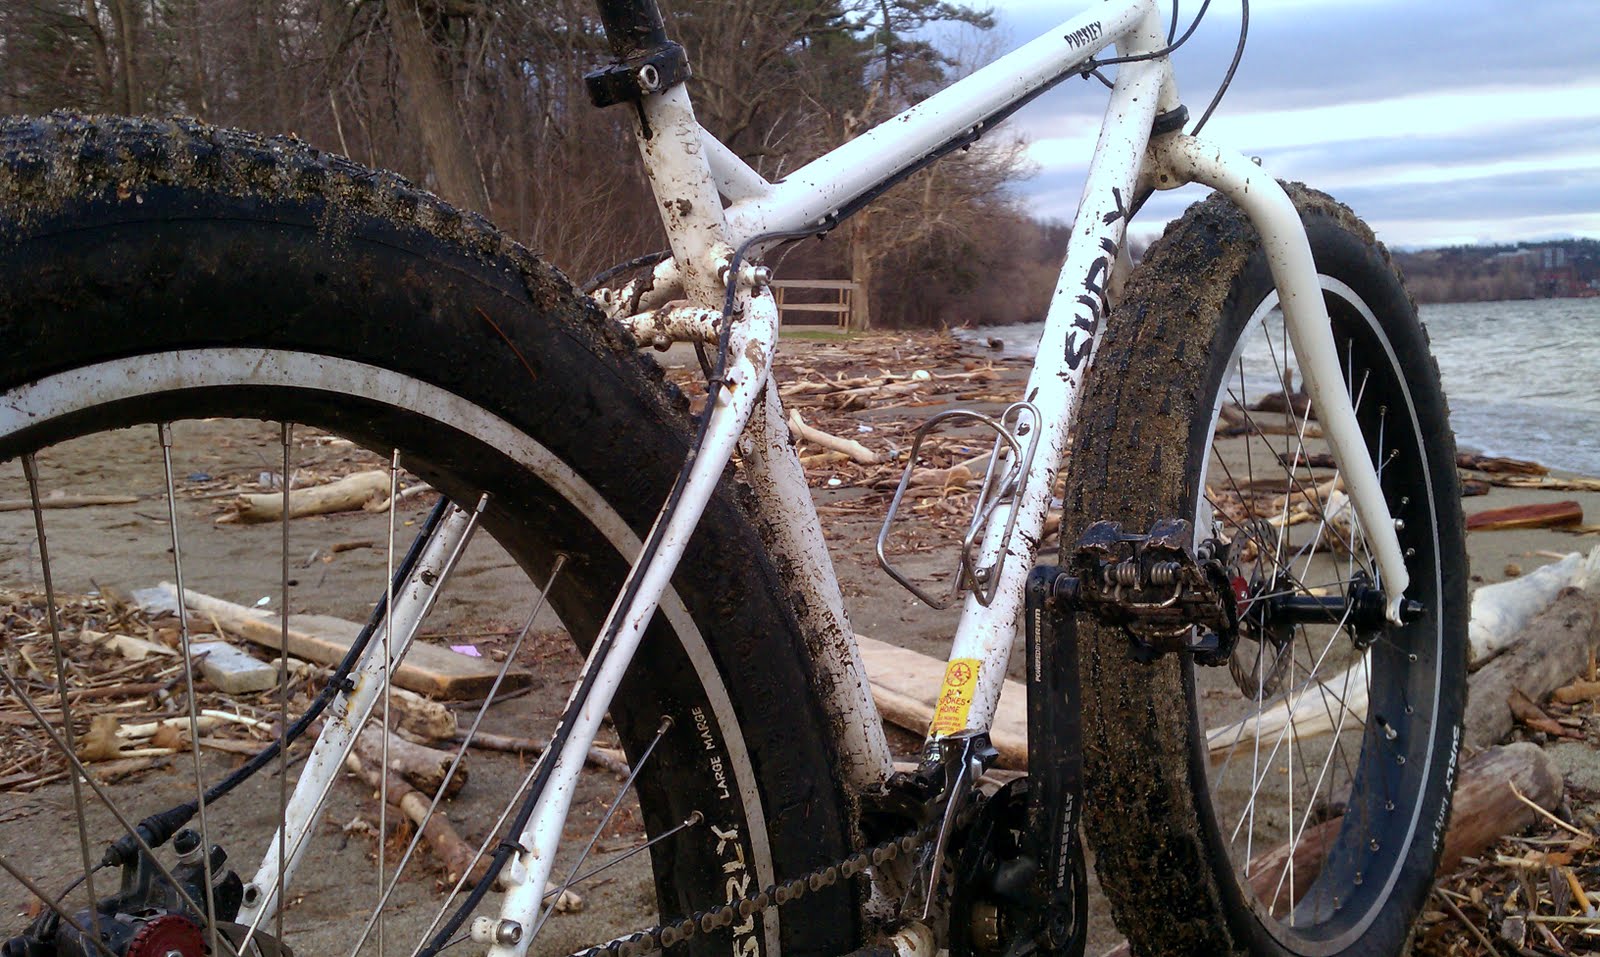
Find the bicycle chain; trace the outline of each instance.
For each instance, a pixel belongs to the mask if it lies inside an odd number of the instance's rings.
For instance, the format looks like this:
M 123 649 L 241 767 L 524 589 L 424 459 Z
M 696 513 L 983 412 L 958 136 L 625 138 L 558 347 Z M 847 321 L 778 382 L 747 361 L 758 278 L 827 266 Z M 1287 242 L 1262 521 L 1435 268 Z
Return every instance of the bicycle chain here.
M 708 933 L 733 924 L 771 906 L 781 906 L 814 891 L 833 885 L 841 877 L 852 878 L 870 866 L 888 863 L 903 854 L 910 854 L 933 839 L 938 833 L 940 821 L 936 819 L 923 826 L 865 849 L 838 862 L 817 868 L 791 880 L 770 885 L 758 893 L 745 896 L 666 924 L 658 925 L 573 953 L 568 957 L 647 957 L 700 933 Z M 957 826 L 970 821 L 980 801 L 975 793 L 970 803 L 958 816 Z

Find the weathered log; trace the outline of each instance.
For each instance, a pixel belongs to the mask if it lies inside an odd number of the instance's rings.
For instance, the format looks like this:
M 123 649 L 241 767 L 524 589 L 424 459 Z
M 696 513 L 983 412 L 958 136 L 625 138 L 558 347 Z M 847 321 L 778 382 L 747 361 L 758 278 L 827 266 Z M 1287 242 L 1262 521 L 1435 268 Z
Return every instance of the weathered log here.
M 1558 593 L 1568 586 L 1583 589 L 1600 584 L 1600 548 L 1595 548 L 1587 557 L 1575 552 L 1558 561 L 1510 581 L 1479 587 L 1472 596 L 1469 635 L 1472 662 L 1481 662 L 1491 657 L 1515 639 L 1537 614 L 1550 605 Z
M 1297 391 L 1287 394 L 1281 390 L 1265 395 L 1249 406 L 1252 411 L 1275 413 L 1285 413 L 1290 412 L 1303 418 L 1315 418 L 1311 408 L 1309 395 L 1303 391 Z
M 1449 825 L 1446 834 L 1438 873 L 1448 873 L 1466 856 L 1477 856 L 1504 836 L 1522 830 L 1534 821 L 1539 814 L 1517 797 L 1511 785 L 1536 804 L 1549 811 L 1561 803 L 1563 779 L 1553 762 L 1539 747 L 1526 742 L 1487 749 L 1462 763 Z M 1288 903 L 1288 882 L 1278 883 L 1292 855 L 1296 894 L 1301 893 L 1315 881 L 1329 846 L 1337 836 L 1341 818 L 1335 818 L 1306 829 L 1292 849 L 1286 844 L 1253 858 L 1249 866 L 1252 888 L 1260 899 L 1268 901 L 1279 895 L 1279 908 Z M 1126 957 L 1131 952 L 1125 942 L 1105 953 L 1103 957 Z
M 1530 528 L 1549 528 L 1580 524 L 1583 520 L 1583 509 L 1579 502 L 1571 500 L 1548 503 L 1532 503 L 1480 511 L 1467 516 L 1465 525 L 1469 531 L 1485 531 Z
M 370 470 L 349 475 L 328 484 L 306 488 L 290 488 L 289 493 L 289 514 L 290 518 L 362 509 L 370 502 L 388 502 L 391 474 L 384 470 Z M 242 494 L 235 504 L 237 511 L 221 520 L 245 523 L 258 523 L 278 520 L 282 517 L 284 494 L 280 493 Z
M 1489 484 L 1504 487 L 1541 489 L 1553 491 L 1600 491 L 1600 479 L 1580 476 L 1558 477 L 1543 475 L 1534 476 L 1516 475 L 1494 475 L 1488 479 Z
M 1577 680 L 1556 690 L 1552 695 L 1552 699 L 1563 704 L 1571 704 L 1600 698 L 1600 681 Z
M 1589 656 L 1600 640 L 1600 601 L 1577 589 L 1567 589 L 1558 594 L 1552 604 L 1530 622 L 1509 647 L 1473 674 L 1465 722 L 1464 742 L 1470 747 L 1486 747 L 1500 742 L 1511 730 L 1514 720 L 1513 711 L 1508 702 L 1513 692 L 1519 690 L 1536 702 L 1571 680 L 1572 676 L 1584 672 Z
M 443 783 L 454 759 L 454 754 L 415 743 L 391 732 L 388 737 L 388 760 L 387 767 L 430 796 L 437 793 Z M 385 732 L 375 725 L 369 725 L 357 736 L 356 751 L 364 762 L 373 766 L 382 766 Z M 467 782 L 468 772 L 464 766 L 458 768 L 450 778 L 445 794 L 449 797 L 456 796 Z
M 389 697 L 392 718 L 399 728 L 424 741 L 448 741 L 453 739 L 457 729 L 456 715 L 442 704 L 401 688 L 391 686 Z M 374 708 L 374 714 L 381 714 L 381 703 Z
M 535 755 L 542 754 L 548 743 L 541 739 L 504 735 L 480 731 L 473 736 L 469 746 L 483 749 L 520 754 Z M 595 745 L 590 747 L 587 757 L 589 763 L 608 771 L 625 780 L 631 773 L 624 753 L 619 750 Z M 464 735 L 458 735 L 455 740 L 464 740 Z
M 801 418 L 797 410 L 791 410 L 788 424 L 794 437 L 811 443 L 822 448 L 847 454 L 855 462 L 865 465 L 876 465 L 881 461 L 878 455 L 856 441 L 835 436 L 806 424 Z
M 1536 462 L 1503 457 L 1494 457 L 1471 453 L 1457 453 L 1457 467 L 1498 474 L 1544 475 L 1549 471 L 1546 467 Z

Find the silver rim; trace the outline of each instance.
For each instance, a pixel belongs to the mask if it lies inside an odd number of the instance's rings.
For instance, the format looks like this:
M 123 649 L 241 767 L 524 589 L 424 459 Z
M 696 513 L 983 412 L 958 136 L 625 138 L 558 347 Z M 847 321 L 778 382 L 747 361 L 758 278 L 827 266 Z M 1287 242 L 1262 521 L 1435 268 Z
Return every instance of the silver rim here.
M 1327 452 L 1311 411 L 1291 398 L 1279 408 L 1247 409 L 1297 376 L 1274 292 L 1255 309 L 1234 347 L 1212 414 L 1212 439 L 1202 469 L 1195 521 L 1198 539 L 1217 535 L 1243 543 L 1249 600 L 1243 604 L 1244 633 L 1227 668 L 1195 668 L 1197 726 L 1206 730 L 1206 781 L 1211 810 L 1235 878 L 1264 926 L 1285 945 L 1305 954 L 1332 953 L 1352 943 L 1375 919 L 1407 856 L 1386 841 L 1408 849 L 1426 823 L 1418 789 L 1430 778 L 1436 736 L 1442 624 L 1401 651 L 1382 633 L 1365 653 L 1344 620 L 1274 629 L 1251 626 L 1250 610 L 1278 595 L 1344 595 L 1356 583 L 1376 581 L 1376 566 L 1334 469 L 1317 464 Z M 1346 354 L 1347 387 L 1364 421 L 1375 421 L 1378 472 L 1405 472 L 1398 458 L 1409 455 L 1425 477 L 1421 427 L 1397 359 L 1374 314 L 1348 285 L 1323 275 L 1324 292 L 1366 323 L 1386 354 L 1357 356 L 1355 361 L 1386 362 L 1387 370 L 1358 369 Z M 1348 842 L 1370 821 L 1370 867 L 1351 863 L 1321 882 L 1306 866 L 1318 856 L 1308 849 L 1333 839 Z M 1431 485 L 1425 481 L 1407 486 L 1427 498 L 1405 509 L 1413 515 L 1434 515 Z M 1418 683 L 1431 688 L 1432 700 L 1396 699 L 1394 688 Z M 1390 763 L 1414 762 L 1402 775 L 1412 792 L 1384 794 L 1398 777 Z M 1407 665 L 1433 669 L 1431 677 L 1392 669 L 1400 654 Z M 1377 701 L 1373 699 L 1374 657 L 1383 680 Z M 1365 798 L 1351 799 L 1352 783 L 1360 780 Z M 1433 581 L 1417 583 L 1441 592 L 1436 562 Z M 1384 376 L 1384 398 L 1376 398 L 1378 371 Z M 1429 521 L 1434 556 L 1438 555 L 1437 531 Z
M 355 362 L 296 352 L 249 349 L 210 349 L 125 358 L 55 375 L 0 396 L 0 440 L 103 404 L 199 388 L 266 387 L 352 396 L 394 406 L 466 433 L 505 454 L 560 494 L 625 558 L 636 554 L 641 544 L 619 514 L 589 485 L 551 452 L 502 419 L 445 391 L 403 375 Z M 76 831 L 70 867 L 57 854 L 0 854 L 0 864 L 13 879 L 51 896 L 68 882 L 83 875 L 83 886 L 60 907 L 70 914 L 110 892 L 114 871 L 93 872 L 92 857 L 144 815 L 174 803 L 168 795 L 139 800 L 97 782 L 92 762 L 85 767 L 67 757 L 68 763 L 88 776 L 80 787 L 79 774 L 67 774 Z M 706 703 L 723 731 L 728 775 L 748 823 L 748 866 L 761 887 L 775 879 L 762 806 L 748 752 L 726 688 L 704 640 L 681 598 L 670 589 L 662 598 L 661 612 L 676 632 L 699 679 Z M 349 881 L 345 875 L 321 884 L 343 890 L 352 913 L 336 915 L 351 925 L 339 950 L 413 953 L 413 940 L 396 943 L 386 916 L 413 906 L 389 897 L 398 869 L 410 862 L 415 844 L 387 850 L 379 840 L 373 861 L 366 859 L 371 842 L 353 842 L 352 862 L 370 870 L 372 880 Z M 178 516 L 172 452 L 179 440 L 162 424 L 149 441 L 165 482 L 171 552 L 161 569 L 183 588 L 183 535 L 195 524 Z M 52 569 L 61 565 L 48 555 L 48 518 L 41 502 L 33 454 L 25 457 L 27 483 L 20 496 L 32 499 L 27 514 L 37 530 L 40 581 L 7 583 L 13 587 L 50 591 L 45 604 L 57 606 Z M 280 859 L 286 850 L 282 836 L 253 846 L 223 840 L 230 854 L 228 865 L 248 880 L 258 861 L 275 850 Z M 280 821 L 296 768 L 261 789 L 260 800 L 236 795 L 224 811 L 238 815 L 240 803 L 264 801 Z M 278 604 L 286 616 L 293 601 L 289 591 L 291 522 L 283 520 L 279 553 L 270 556 L 279 576 Z M 65 721 L 55 714 L 57 745 L 65 757 L 74 751 L 71 697 L 59 694 L 55 698 L 66 701 Z M 294 928 L 285 932 L 281 908 L 254 933 L 295 945 Z M 580 877 L 624 848 L 606 848 L 611 853 L 559 866 L 557 874 Z M 281 476 L 294 475 L 295 442 L 288 424 L 281 428 Z M 778 920 L 771 910 L 761 924 L 767 952 L 777 952 Z M 204 810 L 193 826 L 202 831 L 205 847 L 216 841 L 217 823 Z M 196 694 L 187 694 L 189 741 L 201 736 Z M 239 942 L 210 928 L 212 953 L 229 953 Z M 190 674 L 187 616 L 179 616 L 184 675 Z M 405 544 L 405 533 L 396 529 L 385 548 L 387 565 Z M 6 692 L 23 700 L 45 692 L 31 693 L 8 673 Z M 296 880 L 309 888 L 316 880 L 294 877 L 280 899 L 296 901 Z M 213 781 L 220 775 L 214 767 L 201 772 L 197 748 L 192 776 Z M 59 656 L 63 639 L 59 628 L 51 627 L 48 646 Z M 491 820 L 460 822 L 489 834 Z M 370 583 L 370 594 L 379 595 L 386 589 L 382 577 Z M 387 808 L 387 778 L 382 778 L 379 808 Z M 283 728 L 295 715 L 279 713 L 276 727 Z M 207 912 L 207 902 L 195 900 L 195 911 Z M 543 583 L 530 590 L 542 602 Z M 0 937 L 21 930 L 7 924 Z M 273 769 L 265 769 L 256 777 L 265 782 Z M 388 763 L 387 736 L 384 740 L 383 765 Z M 158 862 L 172 857 L 165 851 L 155 854 Z M 487 902 L 477 913 L 494 914 Z M 328 840 L 320 828 L 311 839 Z M 59 661 L 52 673 L 67 674 Z M 397 481 L 399 461 L 389 474 Z M 391 639 L 381 631 L 374 642 Z M 191 798 L 204 798 L 191 786 Z M 435 795 L 429 813 L 440 804 Z

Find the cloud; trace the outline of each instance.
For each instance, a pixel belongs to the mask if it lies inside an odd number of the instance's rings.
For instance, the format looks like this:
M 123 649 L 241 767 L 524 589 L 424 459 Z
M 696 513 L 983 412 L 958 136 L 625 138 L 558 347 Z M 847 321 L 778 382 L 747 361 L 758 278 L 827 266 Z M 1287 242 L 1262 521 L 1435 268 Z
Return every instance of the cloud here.
M 1600 236 L 1600 65 L 1593 39 L 1600 27 L 1600 6 L 1592 0 L 1540 0 L 1515 7 L 1487 0 L 1259 0 L 1251 6 L 1250 44 L 1236 81 L 1205 134 L 1260 158 L 1275 175 L 1304 180 L 1345 198 L 1391 241 L 1413 246 L 1487 239 L 1502 242 L 1569 234 Z M 1077 201 L 1105 102 L 1100 85 L 1071 79 L 1020 116 L 1012 128 L 1025 138 L 1040 174 L 1017 189 L 1040 215 L 1069 219 Z M 1217 0 L 1194 39 L 1179 52 L 1177 66 L 1192 113 L 1199 113 L 1232 52 L 1238 0 Z M 997 7 L 1000 22 L 1020 42 L 1062 20 L 1060 5 L 1008 0 Z M 1142 220 L 1156 225 L 1202 192 L 1152 199 Z M 1184 14 L 1199 8 L 1198 0 L 1184 0 Z

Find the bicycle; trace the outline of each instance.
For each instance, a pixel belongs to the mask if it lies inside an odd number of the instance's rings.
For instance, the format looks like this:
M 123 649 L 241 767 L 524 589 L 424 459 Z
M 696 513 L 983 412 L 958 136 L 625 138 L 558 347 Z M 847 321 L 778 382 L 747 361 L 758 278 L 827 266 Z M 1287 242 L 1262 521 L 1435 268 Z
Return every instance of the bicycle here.
M 38 538 L 57 682 L 35 703 L 13 659 L 5 688 L 39 720 L 69 766 L 76 828 L 64 874 L 26 875 L 9 843 L 0 865 L 48 906 L 7 944 L 7 954 L 292 953 L 291 894 L 349 897 L 342 875 L 295 872 L 356 727 L 385 701 L 389 676 L 475 529 L 488 530 L 528 574 L 588 656 L 551 740 L 477 851 L 489 873 L 459 882 L 411 950 L 426 957 L 467 939 L 498 957 L 526 953 L 549 916 L 546 889 L 570 882 L 588 854 L 557 856 L 576 776 L 607 712 L 628 754 L 653 862 L 658 924 L 580 951 L 628 956 L 678 946 L 700 953 L 1082 953 L 1085 881 L 1079 811 L 1119 926 L 1144 953 L 1397 954 L 1428 890 L 1450 804 L 1465 686 L 1465 543 L 1446 407 L 1416 312 L 1384 250 L 1346 208 L 1189 134 L 1168 55 L 1181 44 L 1150 0 L 1109 0 L 773 184 L 698 127 L 684 84 L 688 63 L 650 0 L 600 0 L 617 61 L 590 81 L 596 103 L 629 104 L 672 251 L 640 277 L 588 296 L 484 222 L 387 175 L 295 143 L 170 121 L 51 117 L 0 126 L 0 302 L 12 352 L 0 382 L 0 454 L 22 460 Z M 1025 396 L 999 416 L 966 415 L 996 443 L 955 579 L 964 607 L 933 726 L 918 770 L 895 774 L 808 490 L 768 377 L 778 324 L 762 253 L 832 228 L 888 186 L 984 132 L 1055 82 L 1113 64 L 1119 67 L 1070 246 Z M 168 421 L 216 415 L 280 421 L 287 482 L 292 422 L 333 430 L 400 462 L 445 495 L 402 561 L 389 549 L 386 587 L 361 638 L 313 707 L 244 768 L 208 787 L 197 755 L 190 799 L 142 819 L 86 820 L 96 782 L 74 753 L 36 453 L 86 432 L 157 423 L 178 595 L 184 590 Z M 324 726 L 248 880 L 227 869 L 206 820 L 230 810 L 225 793 L 276 758 L 320 715 Z M 1031 777 L 979 798 L 989 728 L 1019 619 L 1027 632 Z M 635 344 L 675 339 L 710 345 L 708 410 L 694 424 Z M 1148 192 L 1192 181 L 1215 187 L 1130 270 L 1125 227 Z M 412 904 L 379 903 L 312 946 L 356 953 Z M 1327 712 L 1328 737 L 1261 731 L 1264 711 L 1306 703 Z M 1067 464 L 1059 564 L 1034 567 L 1055 474 Z M 1245 410 L 1260 374 L 1285 394 L 1281 424 Z M 1319 430 L 1334 463 L 1331 480 L 1312 473 Z M 496 916 L 475 911 L 498 878 L 506 889 Z M 736 453 L 748 491 L 738 496 L 723 472 Z M 398 891 L 378 841 L 381 900 Z M 186 617 L 179 614 L 184 675 L 194 672 Z M 119 894 L 95 891 L 110 867 L 123 869 Z M 78 883 L 96 907 L 64 903 Z

